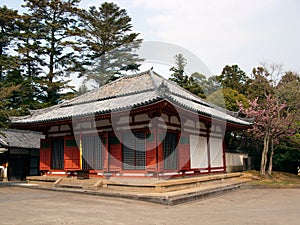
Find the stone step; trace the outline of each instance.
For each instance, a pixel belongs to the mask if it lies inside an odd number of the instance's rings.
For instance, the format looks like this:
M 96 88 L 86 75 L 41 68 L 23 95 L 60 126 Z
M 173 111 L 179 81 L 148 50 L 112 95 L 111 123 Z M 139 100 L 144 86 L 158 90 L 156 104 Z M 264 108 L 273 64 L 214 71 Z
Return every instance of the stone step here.
M 101 179 L 89 179 L 79 180 L 75 178 L 61 178 L 55 182 L 54 186 L 59 187 L 69 188 L 88 189 L 97 189 L 101 188 L 103 184 L 103 180 Z
M 62 188 L 81 189 L 89 189 L 93 190 L 102 189 L 117 191 L 139 192 L 148 193 L 163 193 L 183 190 L 193 188 L 199 188 L 215 185 L 222 185 L 231 181 L 232 180 L 237 182 L 241 179 L 242 173 L 231 173 L 229 174 L 224 174 L 204 175 L 196 177 L 191 177 L 172 179 L 166 180 L 158 179 L 154 179 L 150 180 L 146 178 L 136 179 L 138 178 L 112 178 L 108 180 L 104 179 L 97 179 L 93 178 L 87 179 L 78 179 L 75 177 L 49 177 L 45 176 L 37 177 L 28 177 L 28 182 L 32 182 L 41 184 L 44 183 L 48 186 L 51 185 L 54 187 Z
M 49 176 L 27 176 L 26 179 L 27 183 L 40 185 L 47 186 L 53 186 L 53 185 L 57 180 L 58 178 L 59 180 L 59 177 Z
M 114 190 L 119 190 L 130 191 L 134 192 L 138 191 L 149 192 L 154 192 L 161 193 L 182 190 L 192 188 L 203 187 L 211 185 L 216 185 L 224 183 L 225 181 L 236 180 L 238 181 L 241 177 L 243 173 L 233 173 L 231 174 L 224 174 L 206 175 L 197 177 L 181 178 L 165 180 L 153 180 L 149 183 L 148 179 L 142 179 L 138 182 L 136 182 L 136 178 L 133 179 L 129 178 L 113 178 L 107 182 L 107 189 Z
M 29 182 L 54 182 L 61 177 L 49 176 L 27 176 L 26 179 Z

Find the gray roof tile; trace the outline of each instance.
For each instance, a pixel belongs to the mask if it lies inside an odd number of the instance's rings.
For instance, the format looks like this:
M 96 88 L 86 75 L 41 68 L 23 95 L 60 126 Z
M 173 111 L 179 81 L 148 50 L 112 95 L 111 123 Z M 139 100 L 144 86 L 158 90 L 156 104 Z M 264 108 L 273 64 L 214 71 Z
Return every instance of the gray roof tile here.
M 123 77 L 117 80 L 99 88 L 58 105 L 39 110 L 32 111 L 29 116 L 11 118 L 13 124 L 31 124 L 70 119 L 73 117 L 81 117 L 96 114 L 106 114 L 113 111 L 121 111 L 135 107 L 145 105 L 165 99 L 171 103 L 199 113 L 207 116 L 214 117 L 237 124 L 249 126 L 252 124 L 251 123 L 236 117 L 231 113 L 226 113 L 226 110 L 221 109 L 190 93 L 173 82 L 164 78 L 151 70 L 135 75 Z M 161 92 L 167 92 L 164 94 Z
M 43 136 L 41 133 L 37 132 L 22 130 L 2 129 L 0 131 L 0 146 L 5 147 L 23 148 L 26 149 L 39 149 L 40 147 L 40 140 Z

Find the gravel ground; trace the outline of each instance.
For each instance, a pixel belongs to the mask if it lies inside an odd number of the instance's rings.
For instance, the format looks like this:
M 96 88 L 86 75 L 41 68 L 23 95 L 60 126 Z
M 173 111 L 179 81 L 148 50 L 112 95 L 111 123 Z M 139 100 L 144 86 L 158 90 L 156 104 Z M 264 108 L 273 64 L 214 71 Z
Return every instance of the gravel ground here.
M 241 189 L 219 196 L 174 206 L 168 206 L 138 201 L 114 198 L 109 198 L 98 196 L 38 190 L 16 187 L 0 187 L 0 224 L 97 224 L 141 224 L 145 225 L 150 224 L 182 224 L 186 225 L 195 224 L 228 224 L 232 225 L 239 224 L 262 224 L 267 225 L 286 224 L 284 225 L 300 224 L 300 189 Z

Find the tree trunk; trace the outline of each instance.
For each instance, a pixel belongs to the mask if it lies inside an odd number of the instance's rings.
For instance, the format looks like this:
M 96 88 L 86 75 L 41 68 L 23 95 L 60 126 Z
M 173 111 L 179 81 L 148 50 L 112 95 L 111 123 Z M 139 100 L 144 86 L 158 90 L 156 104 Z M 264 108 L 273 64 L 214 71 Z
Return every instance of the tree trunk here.
M 272 163 L 274 152 L 273 139 L 271 139 L 271 151 L 269 160 L 269 164 L 268 171 L 267 171 L 270 176 L 272 173 Z
M 261 161 L 260 174 L 261 177 L 265 176 L 266 168 L 267 160 L 267 156 L 269 145 L 269 135 L 267 131 L 264 138 L 264 146 L 263 148 Z

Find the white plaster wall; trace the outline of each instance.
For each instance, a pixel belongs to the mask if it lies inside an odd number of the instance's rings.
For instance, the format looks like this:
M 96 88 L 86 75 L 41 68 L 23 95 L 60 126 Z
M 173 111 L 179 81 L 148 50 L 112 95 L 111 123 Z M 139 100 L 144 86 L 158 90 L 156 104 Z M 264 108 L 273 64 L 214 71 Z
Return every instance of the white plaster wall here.
M 180 123 L 177 117 L 176 116 L 172 116 L 170 120 L 171 123 L 176 124 L 180 124 Z
M 120 124 L 127 124 L 132 123 L 132 117 L 128 116 L 124 117 L 120 117 L 117 123 L 117 125 Z
M 205 129 L 206 129 L 205 124 L 202 122 L 198 122 L 200 121 L 196 122 L 196 128 Z
M 146 114 L 139 114 L 141 115 L 136 115 L 134 119 L 136 121 L 134 122 L 138 122 L 149 121 L 150 120 L 149 116 Z
M 247 154 L 239 153 L 226 153 L 226 172 L 232 172 L 243 171 L 243 159 L 248 157 L 248 155 Z
M 211 167 L 222 167 L 223 165 L 223 139 L 214 138 L 210 138 L 209 140 L 210 148 L 210 155 Z
M 63 125 L 61 125 L 60 130 L 63 131 L 67 131 L 71 130 L 69 125 L 67 124 Z
M 191 165 L 191 169 L 203 168 L 207 168 L 208 167 L 208 163 L 207 146 L 206 137 L 200 137 L 196 135 L 190 135 L 190 153 Z
M 76 123 L 76 127 L 75 125 L 74 130 L 80 130 L 81 128 L 86 129 L 92 128 L 93 124 L 94 126 L 94 121 L 92 122 L 89 121 L 85 122 L 80 122 Z
M 57 126 L 51 126 L 49 130 L 49 132 L 52 132 L 59 131 L 59 127 Z
M 162 113 L 160 117 L 163 121 L 168 122 L 169 122 L 169 118 L 168 115 L 167 115 L 163 113 L 163 115 Z
M 107 126 L 111 125 L 110 121 L 107 119 L 103 120 L 99 120 L 95 122 L 97 127 L 103 126 Z
M 192 120 L 187 119 L 184 124 L 184 126 L 191 127 L 195 128 L 195 122 Z

